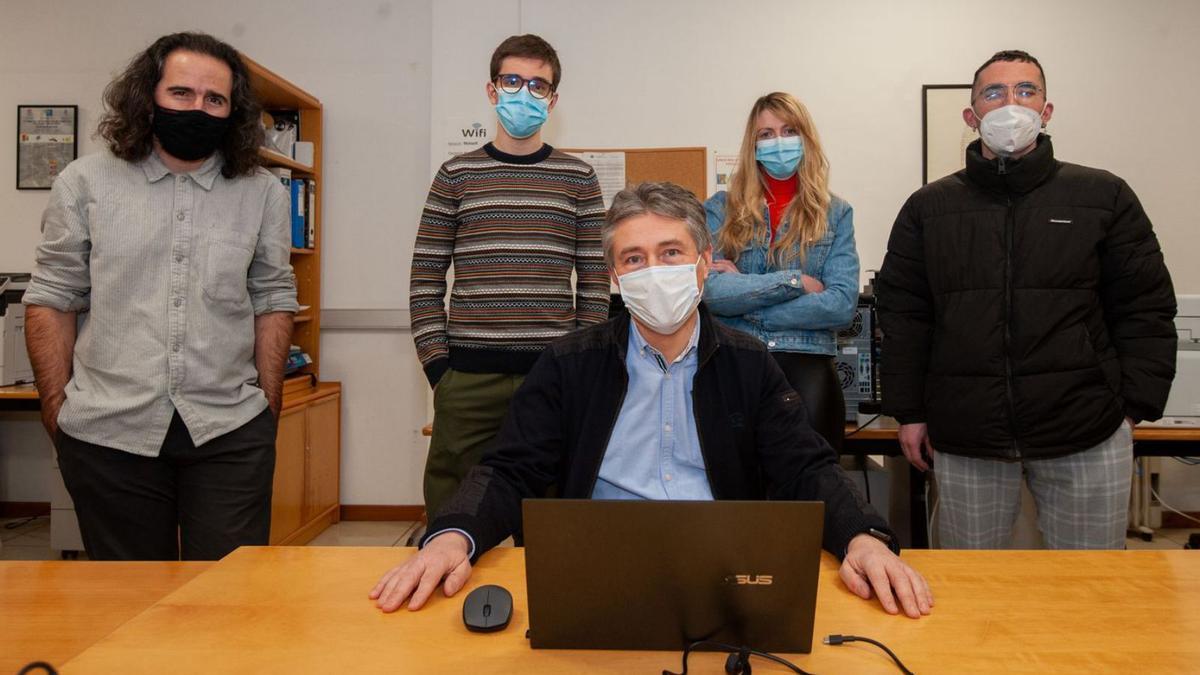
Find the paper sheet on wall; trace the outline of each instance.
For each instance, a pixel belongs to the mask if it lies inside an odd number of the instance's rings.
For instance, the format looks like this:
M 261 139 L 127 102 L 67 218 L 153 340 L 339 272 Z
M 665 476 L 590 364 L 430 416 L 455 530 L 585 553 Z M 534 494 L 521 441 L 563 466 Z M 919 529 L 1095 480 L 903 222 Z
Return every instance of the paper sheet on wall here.
M 490 135 L 491 131 L 486 120 L 465 116 L 452 116 L 447 118 L 445 130 L 446 153 L 443 160 L 478 149 L 491 140 Z
M 712 151 L 713 160 L 712 164 L 714 172 L 712 186 L 712 191 L 724 191 L 728 189 L 732 174 L 737 168 L 739 157 L 737 153 L 731 152 Z
M 568 153 L 583 160 L 593 167 L 599 180 L 603 202 L 606 209 L 610 207 L 617 192 L 626 187 L 626 156 L 624 152 L 582 152 L 578 153 Z

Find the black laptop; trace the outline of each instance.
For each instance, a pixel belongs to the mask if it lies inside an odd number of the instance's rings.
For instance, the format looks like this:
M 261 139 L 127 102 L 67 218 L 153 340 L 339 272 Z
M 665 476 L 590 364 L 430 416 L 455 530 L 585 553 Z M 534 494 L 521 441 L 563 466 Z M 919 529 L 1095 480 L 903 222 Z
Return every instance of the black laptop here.
M 821 502 L 625 501 L 545 499 L 523 501 L 530 639 L 532 648 L 680 650 L 694 641 L 708 640 L 772 652 L 810 653 L 822 538 L 824 506 Z

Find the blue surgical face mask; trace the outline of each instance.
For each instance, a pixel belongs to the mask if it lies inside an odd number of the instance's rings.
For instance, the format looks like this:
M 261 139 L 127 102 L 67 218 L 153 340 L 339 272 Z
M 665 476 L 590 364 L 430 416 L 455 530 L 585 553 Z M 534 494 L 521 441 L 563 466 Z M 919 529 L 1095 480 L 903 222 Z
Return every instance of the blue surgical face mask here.
M 536 99 L 529 93 L 528 88 L 524 87 L 515 94 L 510 94 L 497 89 L 498 101 L 495 108 L 501 124 L 507 133 L 514 139 L 525 139 L 535 134 L 547 119 L 548 115 L 548 99 Z
M 757 141 L 755 152 L 756 159 L 770 176 L 778 180 L 782 180 L 790 177 L 795 174 L 804 154 L 803 142 L 801 136 L 788 136 L 766 139 Z

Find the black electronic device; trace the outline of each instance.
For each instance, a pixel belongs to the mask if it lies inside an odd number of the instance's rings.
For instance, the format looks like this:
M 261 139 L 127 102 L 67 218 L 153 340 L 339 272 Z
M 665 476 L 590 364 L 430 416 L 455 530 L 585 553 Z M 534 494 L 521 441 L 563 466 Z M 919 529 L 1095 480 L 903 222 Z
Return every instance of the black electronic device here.
M 531 647 L 537 648 L 679 650 L 699 640 L 730 643 L 765 651 L 808 653 L 811 649 L 825 505 L 820 502 L 776 501 L 634 501 L 527 499 L 522 503 Z
M 484 585 L 473 590 L 464 599 L 462 611 L 464 623 L 469 630 L 476 632 L 492 632 L 501 630 L 508 626 L 512 613 L 513 603 L 511 593 L 499 585 Z

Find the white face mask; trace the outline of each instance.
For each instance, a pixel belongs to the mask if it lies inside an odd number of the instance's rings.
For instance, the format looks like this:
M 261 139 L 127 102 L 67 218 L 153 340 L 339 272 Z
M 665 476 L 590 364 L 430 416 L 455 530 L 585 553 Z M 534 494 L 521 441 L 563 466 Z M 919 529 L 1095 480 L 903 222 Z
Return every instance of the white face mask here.
M 1002 157 L 1009 157 L 1029 147 L 1034 143 L 1041 129 L 1041 121 L 1042 113 L 1027 107 L 1015 104 L 1010 104 L 987 113 L 980 122 L 979 129 L 983 142 L 996 154 Z
M 697 264 L 659 265 L 642 269 L 619 276 L 618 281 L 623 301 L 631 313 L 644 325 L 655 332 L 664 335 L 673 334 L 685 323 L 698 306 L 701 296 L 697 281 Z

